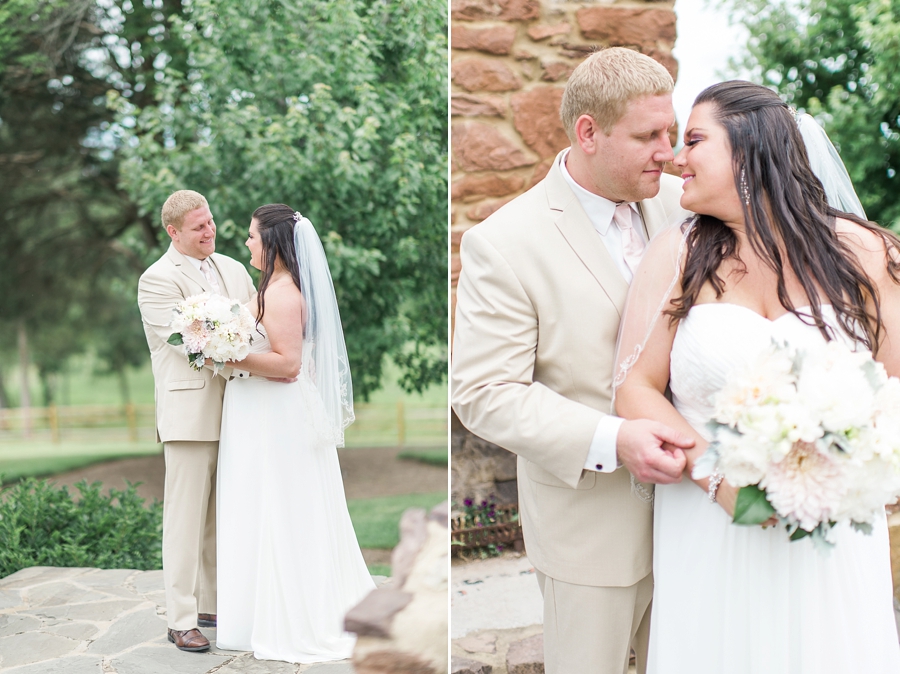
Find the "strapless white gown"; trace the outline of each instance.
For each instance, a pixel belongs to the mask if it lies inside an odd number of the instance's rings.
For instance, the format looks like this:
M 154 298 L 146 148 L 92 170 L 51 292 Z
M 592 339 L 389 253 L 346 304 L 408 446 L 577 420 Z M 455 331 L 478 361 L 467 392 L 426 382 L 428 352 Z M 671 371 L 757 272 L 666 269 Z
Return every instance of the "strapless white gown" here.
M 307 663 L 350 658 L 356 637 L 343 631 L 343 615 L 375 587 L 364 562 L 348 513 L 336 447 L 313 444 L 310 396 L 317 395 L 312 383 L 304 375 L 292 384 L 270 382 L 264 378 L 234 379 L 226 386 L 219 451 L 217 492 L 218 648 L 254 652 L 255 658 Z M 251 352 L 271 351 L 267 338 L 256 333 Z
M 721 507 L 709 503 L 706 494 L 687 479 L 679 484 L 656 487 L 654 522 L 654 588 L 648 672 L 656 674 L 900 674 L 900 647 L 892 609 L 892 584 L 886 518 L 879 518 L 870 537 L 846 527 L 839 530 L 837 545 L 825 555 L 807 539 L 790 543 L 783 529 L 733 525 Z M 709 437 L 704 424 L 712 417 L 712 397 L 722 388 L 731 370 L 770 344 L 773 335 L 799 345 L 823 339 L 818 331 L 789 313 L 773 322 L 738 304 L 696 304 L 678 327 L 671 354 L 671 387 L 676 408 L 700 434 Z M 831 307 L 822 308 L 828 322 L 837 324 Z

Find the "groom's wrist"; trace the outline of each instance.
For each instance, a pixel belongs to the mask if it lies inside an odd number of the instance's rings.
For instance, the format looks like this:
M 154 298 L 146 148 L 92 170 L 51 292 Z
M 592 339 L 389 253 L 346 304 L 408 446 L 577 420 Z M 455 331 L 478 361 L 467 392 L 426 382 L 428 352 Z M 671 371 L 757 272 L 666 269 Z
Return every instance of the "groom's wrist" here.
M 585 470 L 597 472 L 611 473 L 621 465 L 618 460 L 616 449 L 616 443 L 619 429 L 624 419 L 611 415 L 606 415 L 600 419 L 595 431 L 584 466 Z

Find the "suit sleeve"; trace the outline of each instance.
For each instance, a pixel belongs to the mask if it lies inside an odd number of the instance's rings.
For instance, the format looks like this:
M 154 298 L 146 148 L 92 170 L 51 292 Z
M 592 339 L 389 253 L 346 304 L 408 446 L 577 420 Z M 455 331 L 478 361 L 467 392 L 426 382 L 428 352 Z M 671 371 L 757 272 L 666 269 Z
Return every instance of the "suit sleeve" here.
M 451 372 L 452 404 L 461 422 L 472 432 L 531 461 L 572 487 L 578 485 L 596 429 L 603 413 L 559 394 L 533 378 L 538 338 L 538 315 L 524 288 L 503 256 L 476 230 L 470 230 L 463 238 L 460 251 L 462 267 L 457 289 L 457 303 Z
M 145 324 L 163 342 L 167 341 L 172 332 L 170 325 L 173 317 L 173 311 L 179 302 L 185 299 L 176 284 L 160 275 L 146 274 L 139 280 L 138 293 L 138 300 L 139 308 Z M 180 347 L 171 346 L 178 350 Z

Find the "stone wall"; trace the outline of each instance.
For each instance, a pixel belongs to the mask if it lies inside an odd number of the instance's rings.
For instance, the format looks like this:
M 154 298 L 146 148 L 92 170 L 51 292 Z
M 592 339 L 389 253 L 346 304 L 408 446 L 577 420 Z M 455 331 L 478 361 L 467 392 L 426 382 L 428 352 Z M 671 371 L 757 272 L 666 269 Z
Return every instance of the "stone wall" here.
M 661 62 L 675 77 L 678 66 L 671 53 L 676 37 L 674 2 L 646 0 L 571 2 L 548 0 L 451 0 L 451 242 L 452 306 L 455 311 L 455 286 L 460 269 L 459 243 L 465 231 L 541 180 L 546 174 L 555 155 L 569 144 L 557 114 L 566 78 L 583 58 L 601 46 L 624 46 L 638 50 Z M 480 499 L 493 492 L 504 500 L 514 499 L 514 462 L 509 454 L 469 434 L 454 417 L 451 432 L 453 498 L 458 502 L 467 495 Z

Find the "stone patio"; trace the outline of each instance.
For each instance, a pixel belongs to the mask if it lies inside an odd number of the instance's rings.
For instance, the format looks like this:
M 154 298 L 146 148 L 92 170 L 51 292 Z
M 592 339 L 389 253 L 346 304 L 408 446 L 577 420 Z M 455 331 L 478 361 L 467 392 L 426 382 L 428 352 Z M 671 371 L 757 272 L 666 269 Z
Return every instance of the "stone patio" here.
M 204 674 L 354 674 L 350 661 L 304 665 L 255 660 L 251 654 L 215 649 L 215 629 L 200 629 L 214 646 L 206 653 L 180 652 L 167 641 L 162 571 L 104 570 L 89 568 L 30 567 L 0 580 L 0 671 L 12 674 Z M 386 580 L 375 576 L 376 585 Z

